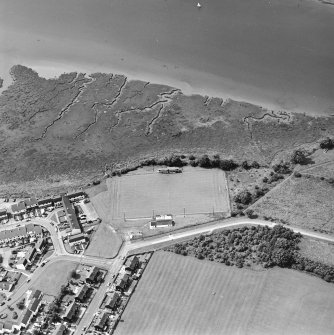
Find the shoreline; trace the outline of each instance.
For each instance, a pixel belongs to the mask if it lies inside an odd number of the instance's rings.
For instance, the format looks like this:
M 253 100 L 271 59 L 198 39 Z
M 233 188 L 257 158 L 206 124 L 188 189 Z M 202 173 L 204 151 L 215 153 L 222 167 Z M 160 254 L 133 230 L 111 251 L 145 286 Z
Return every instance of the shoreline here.
M 173 78 L 169 75 L 163 77 L 159 74 L 151 72 L 126 71 L 125 69 L 119 69 L 107 67 L 93 67 L 88 65 L 61 64 L 61 63 L 50 65 L 36 65 L 27 63 L 25 64 L 13 64 L 8 70 L 9 77 L 5 78 L 3 72 L 0 77 L 3 78 L 3 85 L 0 89 L 0 95 L 10 86 L 15 82 L 15 81 L 11 74 L 11 68 L 15 65 L 23 65 L 37 72 L 40 78 L 51 79 L 57 78 L 62 74 L 72 72 L 80 72 L 89 75 L 95 73 L 118 74 L 126 76 L 130 81 L 135 80 L 157 84 L 171 86 L 169 87 L 180 89 L 183 94 L 189 96 L 197 95 L 219 98 L 223 99 L 224 101 L 229 100 L 255 105 L 269 111 L 282 111 L 307 115 L 314 117 L 331 117 L 334 115 L 309 110 L 308 112 L 300 107 L 291 109 L 284 108 L 278 104 L 269 101 L 265 101 L 266 99 L 253 96 L 244 96 L 242 94 L 232 94 L 208 86 L 204 89 L 200 87 L 195 87 L 185 80 L 183 81 L 177 78 Z M 210 74 L 200 74 L 204 82 L 205 80 L 204 76 L 210 77 Z M 231 86 L 235 85 L 240 86 L 235 83 L 229 83 L 227 78 L 227 85 Z M 186 72 L 190 72 L 190 76 L 196 71 L 192 70 L 189 70 Z

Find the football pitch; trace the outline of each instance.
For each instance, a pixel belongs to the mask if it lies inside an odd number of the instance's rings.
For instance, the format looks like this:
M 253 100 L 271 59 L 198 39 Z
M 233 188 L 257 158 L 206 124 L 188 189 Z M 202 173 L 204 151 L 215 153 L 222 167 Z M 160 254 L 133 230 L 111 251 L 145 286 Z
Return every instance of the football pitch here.
M 186 167 L 182 173 L 174 174 L 161 174 L 155 171 L 139 170 L 134 173 L 119 177 L 113 178 L 108 181 L 108 187 L 111 197 L 111 215 L 112 219 L 118 219 L 124 217 L 128 219 L 143 218 L 150 218 L 154 214 L 173 214 L 171 215 L 224 213 L 229 212 L 229 199 L 226 184 L 226 179 L 224 171 L 216 169 L 205 170 L 207 169 Z
M 155 253 L 151 259 L 145 271 L 122 316 L 122 320 L 116 328 L 115 335 L 187 335 L 250 334 L 263 335 L 274 334 L 297 335 L 334 334 L 334 320 L 333 316 L 334 300 L 334 290 L 333 285 L 315 277 L 293 270 L 277 268 L 261 271 L 256 271 L 226 266 L 215 262 L 201 261 L 193 257 L 177 255 L 173 253 L 159 251 Z

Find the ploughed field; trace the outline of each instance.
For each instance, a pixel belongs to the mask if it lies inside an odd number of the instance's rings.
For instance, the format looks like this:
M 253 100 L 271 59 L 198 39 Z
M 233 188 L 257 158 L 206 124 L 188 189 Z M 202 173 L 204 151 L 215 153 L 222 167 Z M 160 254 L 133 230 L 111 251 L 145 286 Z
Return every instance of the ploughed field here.
M 190 214 L 201 214 L 223 212 L 229 212 L 229 199 L 226 184 L 225 172 L 218 169 L 213 169 L 209 170 L 200 168 L 185 167 L 182 173 L 172 174 L 164 174 L 158 173 L 156 169 L 152 171 L 141 169 L 132 174 L 111 178 L 107 182 L 111 196 L 111 215 L 113 219 L 122 218 L 125 214 L 125 218 L 151 218 L 153 213 L 158 214 L 165 214 L 170 213 L 175 215 Z
M 247 269 L 240 269 L 198 259 L 161 251 L 154 254 L 145 271 L 122 316 L 123 321 L 118 324 L 115 334 L 120 335 L 131 334 L 160 335 L 171 334 L 175 335 L 218 334 L 334 334 L 334 320 L 332 316 L 334 305 L 334 286 L 320 279 L 292 270 L 277 268 L 261 271 L 254 271 Z

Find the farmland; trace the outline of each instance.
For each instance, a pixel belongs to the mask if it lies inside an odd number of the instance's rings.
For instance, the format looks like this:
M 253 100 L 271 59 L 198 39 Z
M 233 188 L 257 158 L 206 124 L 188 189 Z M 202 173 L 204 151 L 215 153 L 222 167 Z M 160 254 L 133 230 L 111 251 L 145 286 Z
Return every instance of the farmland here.
M 119 335 L 128 334 L 183 334 L 326 334 L 332 334 L 334 330 L 334 320 L 331 312 L 334 307 L 334 292 L 333 285 L 311 276 L 292 270 L 276 268 L 264 271 L 253 271 L 246 269 L 231 268 L 223 265 L 164 252 L 157 252 L 153 256 L 128 305 L 122 317 L 124 322 L 119 323 L 115 334 Z
M 108 180 L 108 186 L 111 197 L 111 218 L 116 219 L 122 218 L 124 214 L 126 218 L 139 218 L 152 217 L 153 210 L 155 214 L 162 214 L 171 213 L 174 215 L 182 215 L 185 209 L 186 214 L 198 214 L 229 211 L 229 202 L 224 171 L 216 169 L 207 170 L 199 168 L 186 167 L 182 173 L 178 174 L 161 174 L 152 171 L 142 170 L 139 172 Z
M 278 186 L 252 206 L 254 213 L 262 217 L 269 217 L 301 227 L 332 233 L 334 232 L 334 210 L 332 204 L 334 197 L 334 187 L 327 181 L 314 178 L 307 178 L 302 176 L 301 178 L 293 177 Z

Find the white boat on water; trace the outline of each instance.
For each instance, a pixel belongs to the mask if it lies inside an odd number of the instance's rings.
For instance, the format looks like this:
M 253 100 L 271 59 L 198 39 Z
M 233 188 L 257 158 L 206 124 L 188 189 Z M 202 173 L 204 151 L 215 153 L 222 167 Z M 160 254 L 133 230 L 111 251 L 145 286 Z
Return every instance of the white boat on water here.
M 197 8 L 201 8 L 202 6 L 198 1 L 197 6 Z

